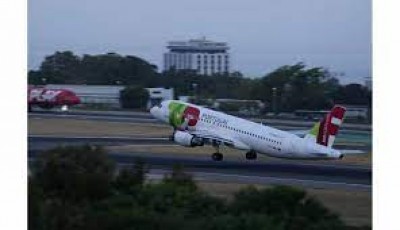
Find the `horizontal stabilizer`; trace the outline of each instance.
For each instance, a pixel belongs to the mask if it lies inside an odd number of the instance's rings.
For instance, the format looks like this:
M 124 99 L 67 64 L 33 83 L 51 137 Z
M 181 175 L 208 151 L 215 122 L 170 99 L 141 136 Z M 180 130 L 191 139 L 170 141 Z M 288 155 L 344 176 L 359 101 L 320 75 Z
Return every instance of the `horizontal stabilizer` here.
M 347 155 L 353 155 L 362 154 L 366 154 L 367 152 L 360 150 L 348 150 L 344 149 L 342 150 L 343 149 L 339 150 L 342 154 Z

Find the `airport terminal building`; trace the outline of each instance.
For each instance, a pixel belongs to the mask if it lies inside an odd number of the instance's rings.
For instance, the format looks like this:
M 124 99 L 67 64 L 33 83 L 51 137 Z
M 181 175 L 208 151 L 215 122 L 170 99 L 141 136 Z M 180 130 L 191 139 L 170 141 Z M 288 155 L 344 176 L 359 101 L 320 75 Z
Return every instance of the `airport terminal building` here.
M 166 71 L 171 69 L 182 70 L 192 70 L 199 74 L 206 75 L 229 73 L 230 69 L 230 57 L 228 52 L 229 46 L 224 42 L 215 42 L 204 39 L 200 39 L 185 41 L 174 41 L 168 42 L 167 48 L 169 51 L 164 54 L 164 70 Z

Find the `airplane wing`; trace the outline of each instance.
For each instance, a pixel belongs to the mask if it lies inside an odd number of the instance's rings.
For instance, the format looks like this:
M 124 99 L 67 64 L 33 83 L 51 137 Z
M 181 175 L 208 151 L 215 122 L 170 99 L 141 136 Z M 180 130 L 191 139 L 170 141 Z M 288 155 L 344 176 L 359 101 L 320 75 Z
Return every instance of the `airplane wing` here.
M 250 150 L 250 147 L 239 140 L 233 137 L 227 135 L 223 135 L 212 132 L 208 130 L 196 130 L 192 131 L 187 131 L 191 134 L 204 139 L 211 141 L 216 141 L 222 143 L 227 146 L 232 147 L 243 150 Z

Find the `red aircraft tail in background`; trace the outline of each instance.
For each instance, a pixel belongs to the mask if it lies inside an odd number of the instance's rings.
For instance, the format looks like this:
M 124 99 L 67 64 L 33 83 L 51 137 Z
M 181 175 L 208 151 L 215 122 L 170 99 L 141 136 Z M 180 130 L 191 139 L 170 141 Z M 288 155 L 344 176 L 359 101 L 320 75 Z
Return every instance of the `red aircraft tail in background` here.
M 48 89 L 44 87 L 36 87 L 28 86 L 28 107 L 30 112 L 32 107 L 33 106 L 37 106 L 44 109 L 50 109 L 59 106 L 70 106 L 79 104 L 80 100 L 78 96 L 73 92 L 69 90 L 61 89 Z

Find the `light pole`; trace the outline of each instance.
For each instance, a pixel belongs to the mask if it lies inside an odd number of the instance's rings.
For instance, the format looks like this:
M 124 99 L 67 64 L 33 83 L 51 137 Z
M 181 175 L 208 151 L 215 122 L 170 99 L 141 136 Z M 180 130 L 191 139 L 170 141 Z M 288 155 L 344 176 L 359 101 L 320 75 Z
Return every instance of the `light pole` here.
M 197 98 L 197 88 L 198 84 L 196 83 L 192 83 L 193 93 L 194 99 L 196 102 Z
M 272 89 L 272 98 L 273 102 L 272 100 L 273 111 L 275 116 L 277 115 L 277 97 L 276 99 L 277 95 L 277 89 L 278 88 L 274 87 Z
M 46 85 L 47 80 L 44 76 L 43 78 L 41 78 L 43 86 L 44 85 Z

